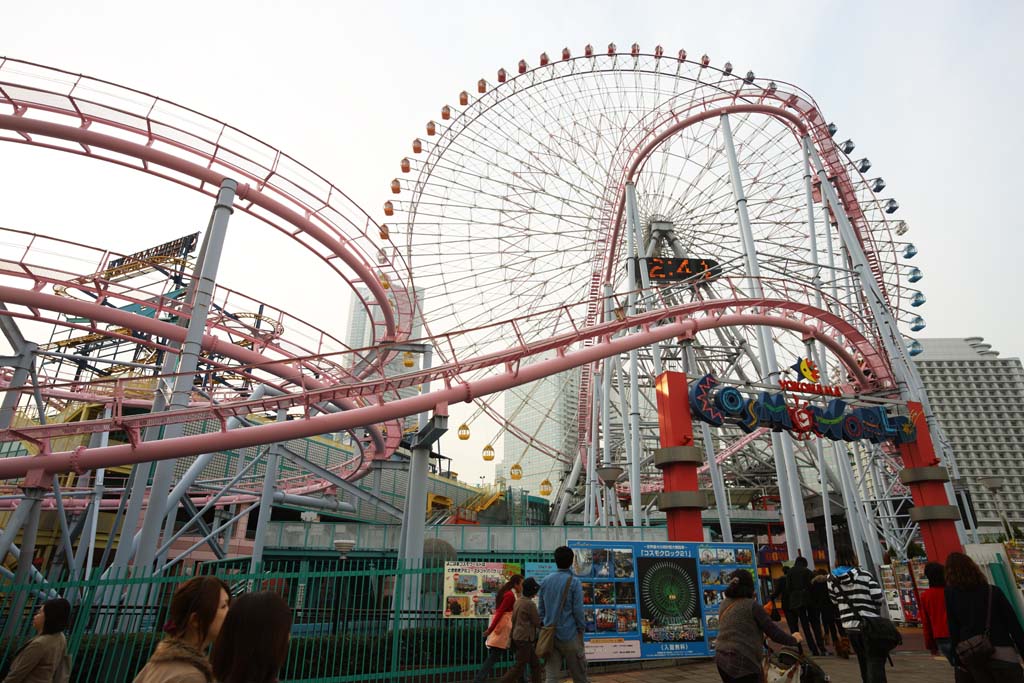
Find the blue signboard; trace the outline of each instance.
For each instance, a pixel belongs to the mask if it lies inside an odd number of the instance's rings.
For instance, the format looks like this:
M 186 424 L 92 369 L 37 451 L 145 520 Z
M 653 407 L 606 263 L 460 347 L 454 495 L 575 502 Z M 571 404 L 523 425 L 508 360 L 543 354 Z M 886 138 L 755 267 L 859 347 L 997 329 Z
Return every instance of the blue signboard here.
M 602 541 L 568 541 L 575 554 L 574 571 L 583 584 L 586 656 L 593 661 L 627 659 L 703 657 L 713 656 L 718 627 L 718 610 L 730 574 L 737 569 L 747 570 L 757 577 L 753 544 L 731 543 L 697 543 Z
M 534 578 L 538 583 L 543 581 L 546 576 L 557 571 L 557 565 L 553 562 L 533 562 L 529 561 L 524 563 L 524 578 Z

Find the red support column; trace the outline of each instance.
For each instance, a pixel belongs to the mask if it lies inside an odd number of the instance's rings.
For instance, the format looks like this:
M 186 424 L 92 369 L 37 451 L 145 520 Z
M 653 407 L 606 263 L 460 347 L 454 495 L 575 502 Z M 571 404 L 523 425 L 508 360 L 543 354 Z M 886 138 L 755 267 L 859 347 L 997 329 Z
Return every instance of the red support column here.
M 659 425 L 660 448 L 655 452 L 655 464 L 663 470 L 663 491 L 659 496 L 658 507 L 666 512 L 669 541 L 700 541 L 704 540 L 701 510 L 706 507 L 706 495 L 699 490 L 697 471 L 699 464 L 703 462 L 703 455 L 694 445 L 693 426 L 690 411 L 687 378 L 683 372 L 664 372 L 656 379 L 656 390 Z
M 911 519 L 919 523 L 927 555 L 929 560 L 944 563 L 950 552 L 963 551 L 955 526 L 959 513 L 957 506 L 949 501 L 944 487 L 949 478 L 945 468 L 940 467 L 920 402 L 908 402 L 909 417 L 916 430 L 916 442 L 899 444 L 898 448 L 904 464 L 904 469 L 900 474 L 901 481 L 910 488 L 915 506 L 911 511 Z

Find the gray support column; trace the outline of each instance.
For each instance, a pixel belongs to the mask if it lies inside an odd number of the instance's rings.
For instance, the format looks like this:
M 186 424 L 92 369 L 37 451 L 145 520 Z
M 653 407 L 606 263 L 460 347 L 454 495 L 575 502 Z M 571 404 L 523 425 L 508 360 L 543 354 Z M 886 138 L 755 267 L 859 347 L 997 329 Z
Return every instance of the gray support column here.
M 710 426 L 704 421 L 700 422 L 703 447 L 712 483 L 712 487 L 716 501 L 716 510 L 719 520 L 723 541 L 729 543 L 733 542 L 733 537 L 729 512 L 729 501 L 720 467 L 717 462 L 713 438 Z M 684 343 L 686 366 L 688 372 L 697 372 L 696 358 L 692 343 L 688 341 Z
M 585 456 L 586 458 L 586 446 L 581 446 L 577 451 L 577 455 L 573 462 L 572 468 L 561 492 L 555 517 L 553 521 L 553 526 L 559 526 L 564 525 L 564 522 L 572 496 L 572 492 L 575 488 L 582 470 L 582 463 Z
M 0 564 L 4 561 L 13 544 L 14 541 L 24 525 L 30 514 L 34 505 L 33 500 L 26 492 L 12 514 L 7 521 L 7 524 L 0 535 Z
M 771 437 L 785 525 L 789 558 L 793 559 L 802 554 L 810 558 L 812 553 L 796 461 L 789 435 L 772 432 Z M 754 297 L 763 297 L 759 266 L 753 234 L 728 115 L 722 115 L 721 126 L 726 154 L 728 161 L 740 232 L 742 238 L 751 292 Z M 763 370 L 768 373 L 767 381 L 774 384 L 780 374 L 771 335 L 763 326 L 757 328 Z
M 591 413 L 590 443 L 588 449 L 584 488 L 584 515 L 583 526 L 593 526 L 594 516 L 593 482 L 596 471 L 600 409 L 600 394 L 595 390 L 602 382 L 602 374 L 597 369 L 597 362 L 593 375 Z
M 22 532 L 21 551 L 13 581 L 15 586 L 23 586 L 27 584 L 31 573 L 34 568 L 33 563 L 39 520 L 40 506 L 44 491 L 39 488 L 26 489 L 24 501 L 28 502 L 29 508 Z M 10 637 L 14 635 L 15 629 L 21 622 L 21 617 L 28 595 L 27 591 L 16 591 L 7 612 L 8 617 L 4 626 L 3 637 Z
M 216 278 L 237 183 L 230 179 L 224 179 L 221 184 L 204 243 L 205 252 L 202 256 L 201 271 L 190 306 L 189 319 L 185 340 L 182 347 L 168 410 L 177 410 L 187 406 L 201 349 L 201 340 L 205 331 L 207 316 L 215 286 Z M 135 561 L 136 566 L 152 568 L 169 492 L 174 477 L 174 459 L 157 462 Z M 163 438 L 175 438 L 184 435 L 184 424 L 177 423 L 164 427 Z
M 250 564 L 250 573 L 256 573 L 262 563 L 267 524 L 270 520 L 273 506 L 273 497 L 277 481 L 277 474 L 281 444 L 275 443 L 270 445 L 266 455 L 266 462 L 257 520 L 256 534 Z M 287 409 L 278 409 L 276 417 L 277 422 L 284 422 L 287 418 Z

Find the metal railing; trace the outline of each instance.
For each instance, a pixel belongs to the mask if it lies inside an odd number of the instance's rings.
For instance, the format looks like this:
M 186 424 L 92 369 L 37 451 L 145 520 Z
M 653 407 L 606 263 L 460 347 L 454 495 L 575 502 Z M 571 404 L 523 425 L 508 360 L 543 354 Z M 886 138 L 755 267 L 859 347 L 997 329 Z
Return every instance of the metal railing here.
M 610 540 L 667 541 L 667 527 L 659 527 L 509 526 L 454 525 L 433 525 L 426 528 L 425 537 L 446 541 L 459 553 L 545 553 L 569 540 Z M 352 523 L 273 522 L 268 525 L 265 543 L 268 548 L 334 549 L 335 540 L 354 541 L 352 551 L 387 552 L 398 548 L 401 531 L 400 525 L 371 525 Z
M 414 566 L 400 566 L 396 559 L 348 559 L 285 565 L 266 564 L 255 572 L 219 563 L 215 574 L 228 583 L 234 596 L 250 591 L 270 590 L 280 593 L 290 604 L 293 621 L 288 656 L 281 673 L 282 683 L 312 683 L 370 681 L 444 681 L 465 679 L 478 668 L 486 655 L 482 640 L 483 620 L 442 618 L 444 562 Z M 129 683 L 144 665 L 159 641 L 174 589 L 191 576 L 133 576 L 33 585 L 0 584 L 0 679 L 4 675 L 19 647 L 31 637 L 31 617 L 45 598 L 61 595 L 73 602 L 72 624 L 67 633 L 69 653 L 72 659 L 72 683 Z M 504 559 L 508 561 L 550 561 L 550 552 Z M 495 560 L 494 555 L 460 556 L 466 561 Z M 511 656 L 498 665 L 499 670 L 511 665 Z

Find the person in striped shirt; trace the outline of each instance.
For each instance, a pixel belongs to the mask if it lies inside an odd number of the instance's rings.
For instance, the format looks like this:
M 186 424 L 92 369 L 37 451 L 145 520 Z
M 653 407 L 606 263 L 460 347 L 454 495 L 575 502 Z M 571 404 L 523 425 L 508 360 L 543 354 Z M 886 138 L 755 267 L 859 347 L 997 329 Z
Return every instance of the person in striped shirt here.
M 851 644 L 857 656 L 862 683 L 886 683 L 885 664 L 886 655 L 869 652 L 860 629 L 861 618 L 881 616 L 882 611 L 883 593 L 875 578 L 867 571 L 859 567 L 856 554 L 850 546 L 836 547 L 836 565 L 829 583 L 829 593 L 838 608 L 840 622 L 849 635 Z

